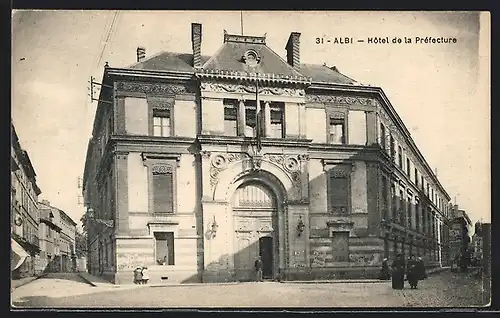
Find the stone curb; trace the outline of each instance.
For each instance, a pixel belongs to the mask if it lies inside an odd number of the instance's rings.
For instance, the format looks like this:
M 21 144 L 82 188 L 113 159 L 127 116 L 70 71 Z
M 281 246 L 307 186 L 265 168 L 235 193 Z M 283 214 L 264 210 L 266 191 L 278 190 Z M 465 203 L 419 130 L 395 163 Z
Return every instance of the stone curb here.
M 282 281 L 279 283 L 288 284 L 322 284 L 329 283 L 327 284 L 346 283 L 386 283 L 390 280 L 379 280 L 375 279 L 371 280 L 360 280 L 353 279 L 349 280 L 320 280 L 300 281 Z
M 210 286 L 218 286 L 233 285 L 253 283 L 258 283 L 250 281 L 251 282 L 232 282 L 210 283 L 197 283 L 175 284 L 152 284 L 133 286 L 135 285 L 117 285 L 110 283 L 110 285 L 105 287 L 119 288 L 128 289 L 132 289 L 144 287 L 152 287 L 156 288 L 161 287 L 175 287 Z M 274 283 L 287 284 L 327 284 L 350 283 L 386 283 L 391 280 L 367 279 L 363 280 L 357 279 L 345 280 L 320 280 L 298 281 L 270 281 Z M 449 267 L 444 267 L 436 269 L 427 272 L 428 275 L 439 273 L 445 271 L 449 269 Z M 104 287 L 92 282 L 79 272 L 78 275 L 89 284 L 94 287 Z M 266 283 L 265 281 L 260 283 Z
M 16 286 L 12 286 L 12 282 L 11 285 L 11 291 L 34 281 L 40 278 L 46 277 L 47 273 L 43 273 L 43 274 L 36 276 L 31 279 L 28 280 L 28 279 Z
M 79 272 L 78 271 L 78 276 L 81 278 L 87 283 L 93 287 L 97 287 L 97 285 L 90 280 Z

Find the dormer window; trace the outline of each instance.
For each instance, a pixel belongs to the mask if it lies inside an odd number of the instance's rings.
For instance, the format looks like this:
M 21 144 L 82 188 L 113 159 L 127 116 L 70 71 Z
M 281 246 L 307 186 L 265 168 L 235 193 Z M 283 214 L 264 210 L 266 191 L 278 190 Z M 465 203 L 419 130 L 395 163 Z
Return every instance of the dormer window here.
M 246 51 L 242 58 L 245 63 L 249 66 L 255 66 L 259 63 L 261 58 L 257 52 L 253 50 L 250 50 Z

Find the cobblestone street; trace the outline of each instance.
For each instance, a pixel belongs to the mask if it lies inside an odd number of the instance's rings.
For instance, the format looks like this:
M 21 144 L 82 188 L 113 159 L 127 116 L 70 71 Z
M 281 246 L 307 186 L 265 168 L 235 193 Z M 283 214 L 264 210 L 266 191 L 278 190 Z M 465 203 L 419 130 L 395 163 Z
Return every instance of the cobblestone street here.
M 144 286 L 112 287 L 106 288 L 92 287 L 78 278 L 42 278 L 14 290 L 11 301 L 15 307 L 46 307 L 57 308 L 80 307 L 122 307 L 150 307 L 169 308 L 192 307 L 326 307 L 330 308 L 349 307 L 458 307 L 480 306 L 482 302 L 482 283 L 480 279 L 474 279 L 470 275 L 445 272 L 430 277 L 419 284 L 419 289 L 411 290 L 407 284 L 405 290 L 392 290 L 390 282 L 362 283 L 324 283 L 320 284 L 302 283 L 280 283 L 274 282 L 227 284 L 228 285 Z

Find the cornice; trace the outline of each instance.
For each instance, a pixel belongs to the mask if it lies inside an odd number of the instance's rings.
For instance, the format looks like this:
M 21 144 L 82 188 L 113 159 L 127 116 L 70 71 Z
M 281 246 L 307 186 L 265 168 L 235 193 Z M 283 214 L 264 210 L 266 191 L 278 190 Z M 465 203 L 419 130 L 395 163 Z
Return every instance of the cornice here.
M 236 137 L 227 136 L 209 135 L 198 135 L 197 140 L 202 144 L 211 143 L 209 144 L 230 145 L 245 145 L 256 143 L 256 139 L 253 137 L 244 137 L 240 136 Z M 294 147 L 309 147 L 312 141 L 311 139 L 304 139 L 276 138 L 278 139 L 264 137 L 261 140 L 263 146 L 275 146 L 281 147 L 285 146 Z
M 139 143 L 150 144 L 178 144 L 187 145 L 191 144 L 195 142 L 195 138 L 189 137 L 163 137 L 151 136 L 129 135 L 113 135 L 109 138 L 114 142 L 119 143 L 131 143 L 135 144 Z
M 116 68 L 107 68 L 107 74 L 111 76 L 122 77 L 129 77 L 149 79 L 153 79 L 186 80 L 194 80 L 194 72 L 167 71 L 151 70 L 132 69 Z
M 361 85 L 350 84 L 330 83 L 317 82 L 313 82 L 308 86 L 308 90 L 329 91 L 333 91 L 349 93 L 364 93 L 379 94 L 381 90 L 381 87 Z
M 264 83 L 287 84 L 295 84 L 307 86 L 311 84 L 311 79 L 303 76 L 287 76 L 275 74 L 261 73 L 254 73 L 234 71 L 219 70 L 205 69 L 197 69 L 194 75 L 198 78 L 215 79 L 229 80 L 252 81 L 258 81 Z

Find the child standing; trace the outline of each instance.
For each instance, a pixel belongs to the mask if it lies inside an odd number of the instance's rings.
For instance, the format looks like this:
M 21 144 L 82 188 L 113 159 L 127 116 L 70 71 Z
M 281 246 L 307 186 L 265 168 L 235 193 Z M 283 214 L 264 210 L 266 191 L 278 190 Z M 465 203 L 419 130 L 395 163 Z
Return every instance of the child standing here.
M 142 282 L 142 268 L 138 266 L 134 271 L 134 283 L 137 284 L 141 284 Z
M 148 273 L 148 269 L 147 266 L 144 266 L 142 269 L 142 282 L 143 284 L 147 284 L 150 278 Z

